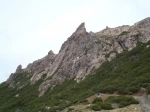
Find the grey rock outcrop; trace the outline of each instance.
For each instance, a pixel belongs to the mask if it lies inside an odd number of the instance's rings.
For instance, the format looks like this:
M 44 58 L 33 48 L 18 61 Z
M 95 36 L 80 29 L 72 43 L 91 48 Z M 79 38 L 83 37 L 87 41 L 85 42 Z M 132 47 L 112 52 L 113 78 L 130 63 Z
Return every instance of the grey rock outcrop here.
M 23 72 L 22 65 L 19 65 L 17 68 L 15 73 L 19 73 Z
M 109 61 L 110 61 L 116 58 L 116 53 L 111 53 L 107 59 Z
M 101 31 L 96 33 L 90 32 L 86 32 L 85 25 L 83 22 L 77 29 L 68 39 L 62 46 L 54 61 L 52 66 L 48 69 L 48 77 L 53 76 L 50 80 L 46 80 L 39 88 L 40 96 L 43 95 L 48 88 L 52 88 L 61 83 L 66 79 L 70 79 L 74 78 L 77 82 L 84 79 L 93 69 L 94 68 L 98 68 L 103 62 L 107 60 L 106 55 L 114 51 L 118 53 L 122 53 L 125 50 L 131 50 L 135 47 L 138 42 L 142 42 L 144 43 L 150 40 L 150 24 L 149 22 L 150 18 L 148 18 L 144 20 L 139 22 L 132 26 L 127 26 L 129 25 L 112 28 L 107 28 Z M 116 57 L 116 53 L 111 53 L 109 56 L 108 60 L 110 61 Z
M 45 74 L 47 74 L 46 70 L 50 67 L 53 62 L 55 57 L 55 55 L 51 49 L 48 53 L 49 54 L 44 57 L 45 58 L 39 59 L 37 60 L 32 63 L 28 64 L 26 68 L 24 69 L 22 69 L 22 65 L 19 65 L 16 70 L 16 72 L 11 74 L 9 78 L 7 79 L 6 83 L 9 84 L 10 87 L 15 87 L 14 83 L 14 79 L 20 75 L 20 73 L 27 72 L 31 74 L 29 75 L 32 75 L 30 80 L 31 84 L 33 84 L 40 79 L 41 79 L 41 77 Z
M 9 86 L 9 87 L 13 87 L 14 88 L 15 87 L 14 80 L 17 78 L 20 73 L 24 72 L 24 69 L 22 69 L 22 65 L 19 65 L 17 68 L 15 73 L 11 73 L 11 75 L 9 77 L 6 82 Z
M 12 73 L 11 74 L 8 79 L 7 78 L 6 84 L 10 85 L 8 86 L 14 88 L 15 87 L 14 82 L 15 77 L 16 79 L 16 75 Z
M 47 55 L 43 58 L 35 61 L 27 66 L 25 70 L 26 71 L 32 74 L 33 75 L 30 80 L 32 84 L 33 84 L 40 79 L 41 79 L 41 77 L 45 74 L 47 74 L 48 69 L 52 64 L 55 58 L 55 55 L 51 49 L 48 53 L 48 55 Z
M 63 43 L 60 50 L 58 54 L 54 54 L 51 50 L 48 54 L 48 55 L 43 58 L 36 61 L 35 61 L 27 66 L 24 70 L 31 73 L 32 77 L 31 76 L 30 82 L 33 84 L 40 79 L 45 74 L 47 75 L 42 84 L 40 85 L 39 90 L 39 96 L 43 95 L 49 88 L 52 88 L 68 79 L 74 79 L 78 82 L 82 80 L 92 71 L 97 68 L 104 62 L 107 60 L 110 61 L 114 59 L 118 53 L 122 53 L 122 52 L 127 50 L 129 51 L 136 47 L 137 43 L 140 42 L 144 43 L 150 40 L 150 18 L 147 18 L 143 20 L 136 23 L 132 26 L 126 25 L 113 28 L 105 27 L 107 28 L 99 32 L 93 33 L 95 32 L 87 32 L 85 27 L 85 23 L 81 23 L 74 33 Z
M 144 19 L 134 24 L 136 25 L 133 26 L 136 26 L 138 28 L 145 28 L 143 29 L 150 27 L 150 17 L 148 17 Z

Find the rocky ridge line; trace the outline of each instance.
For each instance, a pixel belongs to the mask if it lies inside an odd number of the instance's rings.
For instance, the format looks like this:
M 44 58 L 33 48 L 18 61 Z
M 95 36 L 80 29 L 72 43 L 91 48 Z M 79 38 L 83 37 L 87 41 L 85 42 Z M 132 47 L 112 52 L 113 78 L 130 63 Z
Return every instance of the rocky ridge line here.
M 60 50 L 58 54 L 54 54 L 51 50 L 48 54 L 48 55 L 43 58 L 36 61 L 30 64 L 24 69 L 23 69 L 19 67 L 16 71 L 16 73 L 21 71 L 22 69 L 22 72 L 26 71 L 32 74 L 30 81 L 32 85 L 33 84 L 40 79 L 45 74 L 47 75 L 44 82 L 40 85 L 39 90 L 39 96 L 41 96 L 49 89 L 47 88 L 52 88 L 68 79 L 73 79 L 73 78 L 78 82 L 83 79 L 92 71 L 97 68 L 104 62 L 107 60 L 110 61 L 115 58 L 117 54 L 127 50 L 131 50 L 135 47 L 138 42 L 140 42 L 144 43 L 150 40 L 150 18 L 147 18 L 143 20 L 136 23 L 132 26 L 120 26 L 115 28 L 111 28 L 107 27 L 103 30 L 99 32 L 94 33 L 92 32 L 87 32 L 85 27 L 85 23 L 81 23 L 74 33 L 63 43 Z M 10 77 L 7 81 L 7 83 L 11 85 L 13 81 L 13 77 L 15 73 L 10 76 Z

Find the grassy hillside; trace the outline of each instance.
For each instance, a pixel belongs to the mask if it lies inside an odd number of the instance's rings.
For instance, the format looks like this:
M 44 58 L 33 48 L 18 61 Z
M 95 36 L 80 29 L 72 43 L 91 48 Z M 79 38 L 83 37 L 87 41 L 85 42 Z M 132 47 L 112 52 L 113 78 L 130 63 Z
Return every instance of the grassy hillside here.
M 150 93 L 150 57 L 150 48 L 146 48 L 146 46 L 150 44 L 150 42 L 143 44 L 139 43 L 138 46 L 131 51 L 125 51 L 124 53 L 117 55 L 116 59 L 110 62 L 106 62 L 102 64 L 102 66 L 89 75 L 87 78 L 79 83 L 77 83 L 73 80 L 66 81 L 62 84 L 55 87 L 52 91 L 50 88 L 43 96 L 39 98 L 38 95 L 38 88 L 41 83 L 42 83 L 42 79 L 35 84 L 30 86 L 29 82 L 24 88 L 18 90 L 16 89 L 8 88 L 6 84 L 4 83 L 3 82 L 0 86 L 0 112 L 16 112 L 14 111 L 18 109 L 23 111 L 20 112 L 35 112 L 39 111 L 44 112 L 52 112 L 57 110 L 61 110 L 73 104 L 86 102 L 86 98 L 96 93 L 99 91 L 103 93 L 110 93 L 117 92 L 121 94 L 132 94 L 138 91 L 141 87 L 146 88 L 148 93 Z M 24 77 L 19 77 L 18 80 L 23 80 Z M 44 107 L 50 107 L 49 111 Z M 15 97 L 18 93 L 20 97 Z M 93 75 L 91 74 L 96 73 Z

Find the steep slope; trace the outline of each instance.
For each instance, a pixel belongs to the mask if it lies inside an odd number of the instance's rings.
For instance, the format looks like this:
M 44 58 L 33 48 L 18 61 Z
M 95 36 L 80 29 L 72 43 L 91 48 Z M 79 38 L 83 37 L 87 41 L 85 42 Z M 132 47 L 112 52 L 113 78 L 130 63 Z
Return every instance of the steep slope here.
M 31 84 L 33 84 L 37 81 L 44 77 L 45 77 L 44 81 L 43 82 L 39 87 L 39 96 L 42 96 L 49 88 L 53 88 L 57 85 L 62 83 L 63 82 L 67 79 L 74 79 L 78 82 L 84 79 L 90 72 L 99 67 L 102 63 L 106 61 L 110 61 L 115 58 L 117 54 L 127 50 L 129 51 L 136 47 L 137 43 L 140 42 L 144 43 L 150 40 L 150 18 L 147 18 L 135 24 L 132 26 L 121 26 L 114 28 L 110 28 L 106 27 L 106 29 L 96 33 L 91 32 L 87 32 L 85 27 L 85 23 L 82 23 L 76 30 L 67 40 L 62 46 L 58 54 L 54 55 L 52 51 L 47 56 L 28 65 L 22 72 L 27 72 L 31 74 L 30 80 Z M 7 83 L 12 87 L 16 87 L 13 83 L 13 78 L 17 72 L 13 74 L 12 74 L 8 80 Z
M 32 63 L 28 64 L 28 66 L 24 69 L 23 70 L 21 65 L 20 65 L 17 67 L 16 72 L 11 74 L 9 78 L 7 79 L 6 83 L 9 84 L 9 87 L 13 87 L 13 88 L 18 85 L 14 84 L 16 81 L 15 82 L 17 76 L 21 73 L 25 73 L 24 72 L 28 74 L 27 77 L 29 77 L 28 81 L 29 81 L 33 84 L 40 79 L 44 77 L 41 77 L 47 73 L 45 72 L 48 68 L 53 62 L 55 58 L 55 53 L 54 55 L 53 51 L 50 50 L 48 53 L 49 54 L 44 57 L 45 58 L 39 59 L 37 60 Z M 19 86 L 23 86 L 26 84 L 23 84 Z M 22 77 L 21 75 L 20 77 Z
M 132 26 L 121 26 L 114 28 L 107 28 L 97 33 L 87 32 L 85 27 L 85 23 L 82 23 L 76 30 L 67 40 L 62 46 L 58 54 L 55 54 L 51 51 L 43 58 L 35 61 L 23 69 L 21 65 L 17 66 L 16 72 L 11 74 L 7 81 L 0 85 L 0 112 L 10 112 L 14 111 L 18 108 L 24 111 L 30 110 L 30 112 L 45 111 L 51 111 L 62 110 L 67 107 L 75 103 L 83 102 L 89 96 L 95 94 L 95 82 L 97 82 L 97 86 L 98 90 L 104 93 L 113 93 L 115 92 L 121 94 L 133 94 L 137 92 L 142 88 L 146 89 L 148 94 L 150 91 L 150 87 L 149 83 L 150 77 L 149 58 L 150 54 L 149 50 L 150 46 L 150 42 L 148 42 L 150 39 L 150 17 L 136 23 Z M 94 73 L 96 75 L 90 75 Z
M 34 84 L 27 83 L 27 84 L 24 88 L 18 89 L 14 88 L 14 89 L 7 87 L 9 86 L 5 83 L 1 84 L 0 87 L 0 112 L 12 112 L 18 109 L 26 112 L 27 111 L 31 112 L 44 111 L 49 111 L 51 112 L 60 111 L 71 105 L 75 104 L 79 104 L 86 101 L 84 100 L 93 94 L 97 93 L 97 87 L 95 81 L 97 82 L 98 88 L 100 92 L 106 93 L 110 93 L 129 94 L 133 94 L 137 92 L 142 88 L 146 88 L 147 93 L 149 94 L 150 92 L 150 62 L 150 42 L 144 44 L 142 43 L 138 43 L 136 47 L 132 50 L 131 51 L 127 51 L 117 55 L 116 59 L 115 59 L 110 62 L 105 62 L 97 69 L 90 74 L 96 73 L 93 75 L 89 75 L 82 81 L 78 82 L 77 84 L 75 80 L 67 80 L 61 84 L 58 85 L 51 90 L 50 88 L 43 96 L 39 97 L 38 96 L 38 88 L 44 80 L 44 78 L 42 78 Z M 19 81 L 26 79 L 23 76 L 21 79 L 22 73 L 19 73 L 15 81 L 19 79 Z M 26 74 L 27 77 L 30 74 Z

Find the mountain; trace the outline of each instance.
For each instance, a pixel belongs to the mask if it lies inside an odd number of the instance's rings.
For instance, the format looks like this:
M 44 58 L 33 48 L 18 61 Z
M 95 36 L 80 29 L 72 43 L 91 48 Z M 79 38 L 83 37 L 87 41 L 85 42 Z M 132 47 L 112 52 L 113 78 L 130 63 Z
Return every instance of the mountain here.
M 140 89 L 144 87 L 148 94 L 150 90 L 149 79 L 150 81 L 149 70 L 149 58 L 150 54 L 149 50 L 150 44 L 149 42 L 150 38 L 150 18 L 145 19 L 140 21 L 131 26 L 120 26 L 115 28 L 111 28 L 107 27 L 103 30 L 95 33 L 93 32 L 87 32 L 85 27 L 85 23 L 81 23 L 74 33 L 63 43 L 60 50 L 58 54 L 54 54 L 53 51 L 49 51 L 46 56 L 31 63 L 25 68 L 23 69 L 21 65 L 17 66 L 16 72 L 11 74 L 7 81 L 0 85 L 0 112 L 11 112 L 17 109 L 24 111 L 34 112 L 41 111 L 45 112 L 48 111 L 60 111 L 74 104 L 81 103 L 87 98 L 95 93 L 95 82 L 99 91 L 105 93 L 115 93 L 124 95 L 125 94 L 132 95 L 142 90 Z

